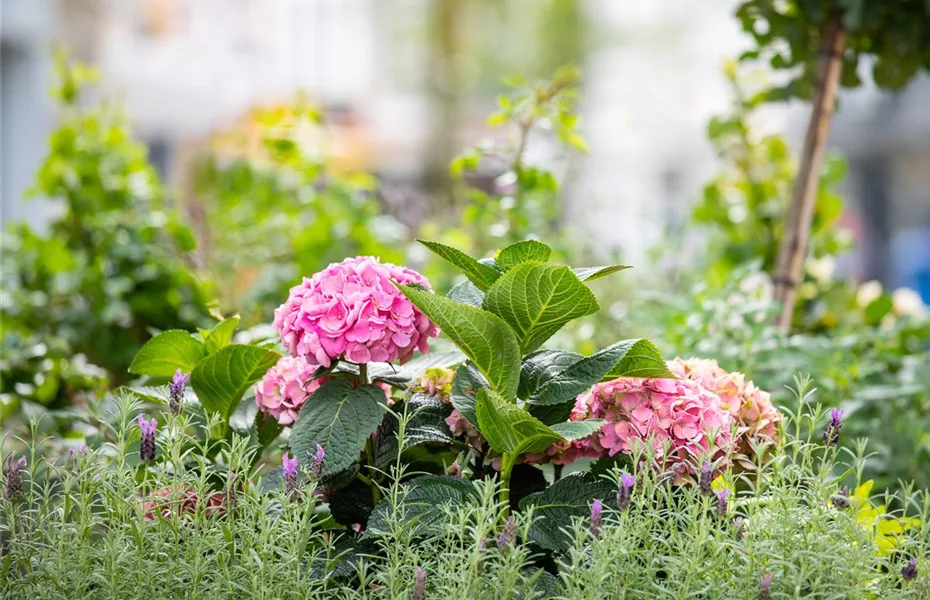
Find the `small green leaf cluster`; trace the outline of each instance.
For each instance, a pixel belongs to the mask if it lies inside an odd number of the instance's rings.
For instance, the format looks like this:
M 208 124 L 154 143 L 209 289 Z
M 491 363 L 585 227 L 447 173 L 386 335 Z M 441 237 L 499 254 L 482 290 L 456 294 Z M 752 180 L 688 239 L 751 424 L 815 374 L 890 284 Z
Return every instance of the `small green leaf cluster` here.
M 343 169 L 328 144 L 331 125 L 321 109 L 302 95 L 286 103 L 252 108 L 239 126 L 217 137 L 212 150 L 194 162 L 191 175 L 196 194 L 192 210 L 197 210 L 201 250 L 199 254 L 224 311 L 240 313 L 249 326 L 271 319 L 271 312 L 303 274 L 312 273 L 347 256 L 364 255 L 379 256 L 384 262 L 399 263 L 404 259 L 403 246 L 410 240 L 407 228 L 390 214 L 386 214 L 375 198 L 378 182 L 369 174 Z
M 19 408 L 30 411 L 67 408 L 79 394 L 100 390 L 101 382 L 125 383 L 126 368 L 151 331 L 197 327 L 207 322 L 207 291 L 194 275 L 187 254 L 194 249 L 194 234 L 165 203 L 156 172 L 147 160 L 144 146 L 133 140 L 126 116 L 111 104 L 87 105 L 82 101 L 87 85 L 96 78 L 92 70 L 59 54 L 55 63 L 58 79 L 54 92 L 61 109 L 58 126 L 48 137 L 48 152 L 39 167 L 31 195 L 49 199 L 59 210 L 49 224 L 47 233 L 35 231 L 23 223 L 10 226 L 2 235 L 2 283 L 4 299 L 0 308 L 0 377 L 4 394 L 2 419 L 10 418 Z
M 732 95 L 731 110 L 726 114 L 712 118 L 708 125 L 708 136 L 720 159 L 720 171 L 704 186 L 701 198 L 691 212 L 693 224 L 711 231 L 706 262 L 709 282 L 720 286 L 735 268 L 759 260 L 765 272 L 774 273 L 779 248 L 783 238 L 789 200 L 797 169 L 784 136 L 759 131 L 755 119 L 763 99 L 749 83 L 760 76 L 756 71 L 729 61 L 724 70 Z M 832 154 L 827 158 L 816 196 L 810 234 L 810 257 L 816 259 L 835 256 L 851 249 L 851 236 L 836 225 L 843 210 L 843 201 L 835 189 L 846 174 L 845 160 Z
M 894 90 L 903 88 L 920 70 L 930 70 L 930 8 L 926 2 L 907 0 L 791 0 L 783 2 L 772 2 L 768 0 L 746 0 L 739 5 L 736 14 L 744 30 L 753 37 L 756 47 L 743 55 L 746 60 L 764 59 L 774 68 L 792 74 L 788 83 L 770 90 L 766 95 L 770 99 L 810 98 L 815 84 L 821 39 L 827 19 L 838 18 L 846 32 L 846 46 L 842 54 L 841 84 L 846 87 L 856 87 L 862 84 L 862 65 L 870 66 L 874 82 L 880 87 Z

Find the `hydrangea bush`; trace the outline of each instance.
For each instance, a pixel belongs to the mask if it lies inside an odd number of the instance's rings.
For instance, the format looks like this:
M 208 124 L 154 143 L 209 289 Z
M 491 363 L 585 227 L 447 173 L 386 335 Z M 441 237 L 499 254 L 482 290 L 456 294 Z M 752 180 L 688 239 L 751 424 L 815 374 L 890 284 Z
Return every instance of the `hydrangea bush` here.
M 512 552 L 525 574 L 511 582 L 529 598 L 559 574 L 570 598 L 580 552 L 592 552 L 592 540 L 620 539 L 614 526 L 647 501 L 656 515 L 682 510 L 683 524 L 697 534 L 744 535 L 734 520 L 738 511 L 747 528 L 764 528 L 768 513 L 743 506 L 753 496 L 760 502 L 764 479 L 799 468 L 821 478 L 823 494 L 809 500 L 839 508 L 856 506 L 856 523 L 867 530 L 850 542 L 877 551 L 888 565 L 921 521 L 888 519 L 885 508 L 840 488 L 827 465 L 838 456 L 843 414 L 835 411 L 824 419 L 818 410 L 793 432 L 795 441 L 820 428 L 821 459 L 808 444 L 801 458 L 784 436 L 784 418 L 754 383 L 705 359 L 666 360 L 648 339 L 621 340 L 587 356 L 546 346 L 547 340 L 572 320 L 596 312 L 599 303 L 585 282 L 623 270 L 617 265 L 575 269 L 550 262 L 550 248 L 530 239 L 499 250 L 491 257 L 477 260 L 452 247 L 425 241 L 424 245 L 464 273 L 466 279 L 444 296 L 433 293 L 427 280 L 414 271 L 362 256 L 337 263 L 297 284 L 276 314 L 272 337 L 237 331 L 238 319 L 230 316 L 209 330 L 163 332 L 144 345 L 130 369 L 145 378 L 118 407 L 120 417 L 139 425 L 107 442 L 127 455 L 116 466 L 140 471 L 139 509 L 146 521 L 232 518 L 253 493 L 282 491 L 289 503 L 312 505 L 321 525 L 339 538 L 351 562 L 340 573 L 364 567 L 363 554 L 380 553 L 392 562 L 395 544 L 417 545 L 424 539 L 444 539 L 449 513 L 472 515 L 483 505 L 482 538 L 472 541 L 481 553 L 491 543 L 506 559 Z M 439 588 L 422 566 L 402 593 L 391 587 L 390 597 Z M 186 469 L 200 477 L 196 484 L 169 476 Z M 636 545 L 658 534 L 646 528 Z M 234 459 L 231 448 L 240 446 L 244 454 Z

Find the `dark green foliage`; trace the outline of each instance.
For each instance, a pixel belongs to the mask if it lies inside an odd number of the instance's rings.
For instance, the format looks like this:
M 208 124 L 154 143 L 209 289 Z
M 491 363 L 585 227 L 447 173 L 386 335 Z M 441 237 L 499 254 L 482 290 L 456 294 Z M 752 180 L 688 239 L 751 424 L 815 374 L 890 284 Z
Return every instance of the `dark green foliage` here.
M 745 59 L 764 59 L 775 69 L 795 73 L 787 84 L 771 90 L 767 95 L 770 99 L 810 98 L 813 90 L 822 32 L 828 19 L 834 17 L 840 19 L 847 33 L 846 48 L 842 55 L 841 86 L 850 87 L 861 85 L 864 65 L 871 65 L 872 77 L 877 86 L 890 89 L 900 89 L 920 71 L 930 69 L 930 4 L 922 0 L 790 0 L 782 2 L 767 0 L 747 0 L 740 5 L 736 13 L 744 29 L 754 38 L 757 48 L 745 54 Z

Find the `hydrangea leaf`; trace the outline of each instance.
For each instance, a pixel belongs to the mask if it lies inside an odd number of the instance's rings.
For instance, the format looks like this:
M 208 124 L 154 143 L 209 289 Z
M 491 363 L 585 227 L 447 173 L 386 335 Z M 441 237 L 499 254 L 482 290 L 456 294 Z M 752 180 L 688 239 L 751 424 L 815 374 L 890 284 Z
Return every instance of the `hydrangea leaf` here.
M 670 371 L 661 353 L 653 343 L 646 339 L 637 339 L 621 359 L 607 374 L 603 379 L 610 380 L 622 377 L 647 378 L 677 378 L 674 374 Z
M 550 337 L 571 320 L 596 312 L 599 307 L 594 294 L 571 271 L 568 267 L 536 262 L 525 262 L 506 272 L 488 291 L 484 301 L 484 308 L 501 317 L 515 329 L 523 354 L 536 350 Z
M 240 321 L 239 316 L 233 316 L 225 319 L 212 328 L 204 337 L 204 342 L 208 353 L 211 354 L 226 346 L 231 342 L 233 334 Z
M 535 240 L 524 240 L 510 245 L 499 251 L 495 258 L 496 263 L 504 270 L 508 270 L 524 262 L 533 261 L 546 263 L 550 258 L 552 251 L 550 247 L 543 243 Z
M 465 281 L 454 286 L 448 293 L 448 297 L 458 302 L 481 308 L 485 295 L 486 294 L 469 281 Z
M 335 378 L 326 382 L 311 396 L 298 414 L 298 418 L 292 429 L 290 440 L 293 455 L 307 466 L 319 443 L 326 453 L 323 468 L 323 475 L 335 473 L 348 467 L 357 460 L 369 437 L 380 425 L 384 412 L 384 391 L 379 387 L 368 384 L 353 388 L 348 380 L 341 378 Z
M 458 346 L 487 379 L 491 387 L 507 398 L 515 397 L 519 381 L 520 361 L 520 347 L 514 332 L 503 319 L 487 311 L 471 306 L 460 304 L 450 299 L 427 292 L 408 285 L 399 285 L 401 291 Z
M 445 368 L 452 368 L 464 362 L 466 358 L 462 352 L 456 349 L 438 351 L 432 351 L 425 355 L 419 355 L 398 367 L 388 363 L 369 363 L 368 373 L 371 380 L 386 383 L 396 388 L 405 388 L 421 376 L 427 369 L 436 367 Z M 340 362 L 340 368 L 344 368 L 358 375 L 358 369 L 353 365 L 345 365 Z
M 529 540 L 546 549 L 555 550 L 567 550 L 572 544 L 571 534 L 566 531 L 574 517 L 587 517 L 590 513 L 590 503 L 595 499 L 607 500 L 617 492 L 610 482 L 589 473 L 567 475 L 543 491 L 529 495 L 520 502 L 520 508 L 524 511 L 531 507 L 535 518 L 528 532 Z
M 582 355 L 572 352 L 555 349 L 543 349 L 535 352 L 525 357 L 522 363 L 520 381 L 518 388 L 518 396 L 525 399 L 531 397 L 539 388 L 542 384 L 551 379 L 575 363 L 584 358 Z
M 191 373 L 190 383 L 206 411 L 223 415 L 227 420 L 236 409 L 242 396 L 249 387 L 263 377 L 267 371 L 271 367 L 280 359 L 281 355 L 275 351 L 255 346 L 235 344 L 225 347 L 203 359 Z
M 550 426 L 550 429 L 566 441 L 571 441 L 585 438 L 600 430 L 604 423 L 603 419 L 591 419 L 583 421 L 557 423 Z
M 479 501 L 479 494 L 473 483 L 462 478 L 436 475 L 422 475 L 403 485 L 401 496 L 404 500 L 397 506 L 392 506 L 389 499 L 385 499 L 376 506 L 369 519 L 367 532 L 376 535 L 387 535 L 391 533 L 390 522 L 395 521 L 413 525 L 415 534 L 437 533 L 447 517 L 445 507 L 475 502 Z
M 417 240 L 430 250 L 460 269 L 467 278 L 480 290 L 485 291 L 500 277 L 501 272 L 489 265 L 480 262 L 476 259 L 457 249 L 437 242 Z
M 633 339 L 615 343 L 590 356 L 582 358 L 542 384 L 537 391 L 529 400 L 532 404 L 545 405 L 559 404 L 573 399 L 599 381 L 614 379 L 620 377 L 675 377 L 669 371 L 661 355 L 652 343 L 643 339 Z
M 477 393 L 479 389 L 488 387 L 488 383 L 472 364 L 467 363 L 458 367 L 454 376 L 451 392 L 451 401 L 454 408 L 459 411 L 468 422 L 477 427 L 478 423 L 475 408 L 477 397 Z
M 206 356 L 207 352 L 205 345 L 191 336 L 188 332 L 181 330 L 167 330 L 147 341 L 134 357 L 129 369 L 131 373 L 153 377 L 172 377 L 179 368 L 185 373 L 192 372 L 199 362 Z
M 569 419 L 575 404 L 574 399 L 563 403 L 548 405 L 542 405 L 530 404 L 528 412 L 533 416 L 545 424 L 550 426 L 557 423 L 561 423 L 565 422 Z
M 605 266 L 585 267 L 572 269 L 573 273 L 582 281 L 590 281 L 598 279 L 619 271 L 631 268 L 631 266 L 625 265 L 607 265 Z
M 561 436 L 537 419 L 515 405 L 508 402 L 488 388 L 481 388 L 477 393 L 476 413 L 480 432 L 486 438 L 493 449 L 502 453 L 518 454 L 543 451 L 554 442 L 560 440 Z

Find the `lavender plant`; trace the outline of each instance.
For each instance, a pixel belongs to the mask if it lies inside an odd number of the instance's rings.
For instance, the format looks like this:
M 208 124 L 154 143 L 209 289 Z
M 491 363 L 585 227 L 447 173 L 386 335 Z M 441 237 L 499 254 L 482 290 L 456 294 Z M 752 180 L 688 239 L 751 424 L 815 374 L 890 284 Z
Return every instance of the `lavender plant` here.
M 380 523 L 359 535 L 332 531 L 316 482 L 306 480 L 304 501 L 293 502 L 280 478 L 261 476 L 249 467 L 256 446 L 241 435 L 219 441 L 218 460 L 207 459 L 208 439 L 223 430 L 222 420 L 214 415 L 203 424 L 206 435 L 193 439 L 187 432 L 186 415 L 170 416 L 160 429 L 164 462 L 142 466 L 147 476 L 140 478 L 134 421 L 145 406 L 129 393 L 114 398 L 112 418 L 114 443 L 59 457 L 42 452 L 47 440 L 31 439 L 26 456 L 3 460 L 20 465 L 17 499 L 0 499 L 0 535 L 4 551 L 0 566 L 5 598 L 105 597 L 110 598 L 398 598 L 506 599 L 527 598 L 786 598 L 790 597 L 919 599 L 930 593 L 930 577 L 921 566 L 930 552 L 930 494 L 907 491 L 897 497 L 901 509 L 889 513 L 866 495 L 854 494 L 844 509 L 829 501 L 846 475 L 860 488 L 865 449 L 853 454 L 822 443 L 821 434 L 830 418 L 801 382 L 796 409 L 788 412 L 785 428 L 789 434 L 751 469 L 717 478 L 712 496 L 702 495 L 699 486 L 669 486 L 661 474 L 644 466 L 631 475 L 613 467 L 596 477 L 610 490 L 631 490 L 628 505 L 617 510 L 605 501 L 573 514 L 560 503 L 539 504 L 531 511 L 508 515 L 495 480 L 461 481 L 466 498 L 433 502 L 440 517 L 421 529 L 410 513 L 430 516 L 412 499 L 417 490 L 403 482 L 411 474 L 398 456 L 388 468 L 396 476 L 383 488 L 387 510 L 379 512 Z M 569 541 L 564 550 L 544 555 L 532 539 L 544 511 L 564 511 L 560 529 Z M 400 448 L 412 447 L 407 434 L 418 415 L 408 407 L 387 413 L 396 420 Z M 212 465 L 221 466 L 228 493 L 218 494 Z M 585 476 L 574 474 L 561 479 L 577 486 Z M 719 514 L 720 497 L 728 500 L 727 514 Z M 185 462 L 180 452 L 195 447 Z

